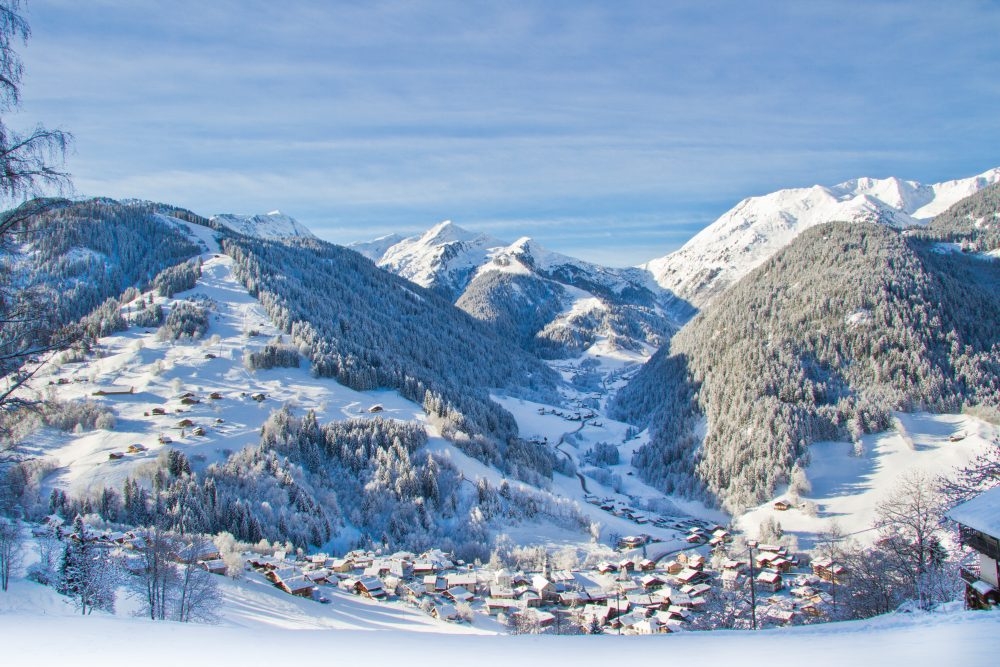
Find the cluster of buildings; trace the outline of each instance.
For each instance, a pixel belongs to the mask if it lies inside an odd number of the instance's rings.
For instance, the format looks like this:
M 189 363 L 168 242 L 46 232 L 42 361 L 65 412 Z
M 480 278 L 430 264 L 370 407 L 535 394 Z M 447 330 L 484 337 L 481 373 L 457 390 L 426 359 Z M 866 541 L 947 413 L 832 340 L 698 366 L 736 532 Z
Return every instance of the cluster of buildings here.
M 601 562 L 590 568 L 564 570 L 543 566 L 537 573 L 476 567 L 454 560 L 450 555 L 435 549 L 418 555 L 403 551 L 386 556 L 358 550 L 337 558 L 321 554 L 293 560 L 280 553 L 271 557 L 251 556 L 246 563 L 287 593 L 326 602 L 331 587 L 379 601 L 398 601 L 411 604 L 437 618 L 449 621 L 470 621 L 476 613 L 493 616 L 516 631 L 597 632 L 644 634 L 675 632 L 698 622 L 720 591 L 749 590 L 749 577 L 753 575 L 761 623 L 789 624 L 824 615 L 824 608 L 830 601 L 824 576 L 834 564 L 825 562 L 808 567 L 783 547 L 759 545 L 753 554 L 755 566 L 751 569 L 749 559 L 713 559 L 706 555 L 707 546 L 680 552 L 660 563 L 622 553 L 621 560 Z

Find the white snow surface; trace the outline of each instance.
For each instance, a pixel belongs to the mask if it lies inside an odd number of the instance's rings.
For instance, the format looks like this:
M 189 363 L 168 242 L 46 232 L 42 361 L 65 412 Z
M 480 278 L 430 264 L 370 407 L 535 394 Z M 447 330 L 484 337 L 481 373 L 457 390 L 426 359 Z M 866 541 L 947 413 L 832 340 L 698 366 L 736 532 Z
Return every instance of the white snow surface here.
M 659 285 L 700 308 L 789 243 L 805 229 L 831 221 L 874 221 L 900 228 L 924 224 L 962 199 L 1000 180 L 1000 166 L 973 177 L 927 185 L 892 177 L 884 179 L 860 178 L 829 187 L 816 185 L 809 188 L 784 189 L 770 194 L 745 199 L 695 236 L 680 249 L 664 257 L 652 260 L 641 267 L 650 272 Z
M 0 594 L 0 637 L 5 665 L 77 665 L 85 667 L 118 663 L 122 653 L 148 667 L 184 665 L 240 666 L 336 664 L 377 666 L 474 664 L 481 667 L 555 664 L 592 665 L 661 663 L 668 655 L 670 664 L 807 664 L 817 667 L 850 664 L 901 664 L 932 667 L 991 663 L 1000 647 L 1000 612 L 947 612 L 900 614 L 858 622 L 835 623 L 751 632 L 745 631 L 690 632 L 656 636 L 566 636 L 540 635 L 504 636 L 461 625 L 437 623 L 419 612 L 381 603 L 368 604 L 350 595 L 334 595 L 329 605 L 296 599 L 254 582 L 223 582 L 226 610 L 219 625 L 184 624 L 101 614 L 81 617 L 52 590 L 17 579 L 9 592 Z M 234 600 L 241 606 L 232 612 L 228 608 Z
M 268 239 L 277 239 L 293 237 L 316 238 L 314 234 L 300 223 L 290 216 L 276 210 L 265 214 L 252 215 L 220 214 L 210 217 L 212 221 L 223 225 L 235 231 L 245 235 Z
M 815 503 L 816 515 L 812 516 L 798 503 L 786 512 L 773 509 L 773 503 L 779 499 L 791 500 L 784 488 L 772 499 L 736 518 L 735 524 L 750 536 L 756 536 L 761 523 L 770 516 L 779 522 L 786 534 L 795 534 L 802 548 L 811 548 L 817 534 L 830 529 L 835 521 L 841 530 L 863 544 L 871 544 L 878 536 L 872 528 L 877 503 L 891 493 L 903 476 L 912 472 L 923 473 L 933 478 L 969 464 L 975 457 L 985 452 L 1000 435 L 1000 427 L 965 414 L 896 413 L 894 430 L 863 436 L 864 453 L 858 457 L 849 442 L 822 442 L 811 445 L 809 451 L 810 463 L 805 470 L 812 489 L 800 496 L 799 503 Z

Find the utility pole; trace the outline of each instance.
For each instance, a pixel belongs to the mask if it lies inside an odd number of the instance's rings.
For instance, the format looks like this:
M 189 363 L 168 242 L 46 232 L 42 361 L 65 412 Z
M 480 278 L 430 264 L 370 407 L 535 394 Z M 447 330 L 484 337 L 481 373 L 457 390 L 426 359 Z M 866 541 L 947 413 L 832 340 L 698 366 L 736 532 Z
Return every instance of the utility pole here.
M 758 545 L 756 541 L 747 541 L 749 554 L 750 581 L 751 599 L 751 616 L 752 630 L 757 630 L 756 609 L 755 580 L 754 566 L 753 548 Z
M 617 633 L 620 637 L 621 633 L 621 623 L 620 618 L 621 614 L 619 597 L 620 593 L 620 589 L 616 586 L 615 594 L 616 604 L 615 609 L 617 624 Z

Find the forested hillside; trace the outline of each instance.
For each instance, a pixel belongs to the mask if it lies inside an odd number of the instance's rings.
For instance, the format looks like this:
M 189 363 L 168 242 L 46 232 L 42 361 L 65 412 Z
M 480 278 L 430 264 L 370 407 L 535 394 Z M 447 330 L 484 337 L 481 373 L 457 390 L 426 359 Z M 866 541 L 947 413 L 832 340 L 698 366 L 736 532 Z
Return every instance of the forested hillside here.
M 956 253 L 942 253 L 933 242 L 910 237 L 884 226 L 865 223 L 831 223 L 806 230 L 792 244 L 759 267 L 683 328 L 618 397 L 612 409 L 618 416 L 652 428 L 651 442 L 636 453 L 634 462 L 648 480 L 665 490 L 714 497 L 733 510 L 761 500 L 787 479 L 793 467 L 814 440 L 853 437 L 889 426 L 891 409 L 953 411 L 968 403 L 1000 405 L 1000 263 Z
M 444 433 L 470 454 L 519 476 L 532 479 L 551 476 L 552 460 L 550 452 L 519 440 L 514 418 L 489 398 L 489 389 L 500 388 L 524 395 L 554 398 L 555 373 L 517 346 L 430 291 L 375 267 L 371 261 L 345 248 L 314 240 L 279 242 L 239 236 L 222 240 L 224 249 L 236 260 L 235 274 L 267 310 L 273 321 L 288 333 L 312 363 L 313 372 L 359 390 L 381 387 L 394 388 L 441 419 Z
M 163 216 L 158 205 L 145 202 L 118 202 L 106 199 L 95 199 L 83 202 L 55 201 L 47 204 L 44 212 L 27 218 L 3 249 L 3 271 L 7 273 L 2 282 L 9 292 L 3 296 L 6 316 L 4 327 L 5 357 L 20 349 L 43 345 L 64 326 L 76 322 L 109 300 L 117 298 L 128 288 L 149 285 L 165 270 L 199 254 L 201 250 Z M 106 333 L 118 317 L 118 302 L 108 303 L 91 322 L 97 334 Z M 158 282 L 165 288 L 181 274 L 164 274 Z
M 616 347 L 634 351 L 661 346 L 677 328 L 676 322 L 690 318 L 694 309 L 657 285 L 646 271 L 633 268 L 609 268 L 549 251 L 525 236 L 511 245 L 483 234 L 475 234 L 448 222 L 436 226 L 420 237 L 391 237 L 353 246 L 377 265 L 446 297 L 474 317 L 490 325 L 501 337 L 512 338 L 528 351 L 546 358 L 576 357 L 604 338 Z
M 991 251 L 1000 248 L 1000 184 L 994 184 L 963 200 L 933 220 L 922 235 L 927 237 L 962 243 L 968 251 Z

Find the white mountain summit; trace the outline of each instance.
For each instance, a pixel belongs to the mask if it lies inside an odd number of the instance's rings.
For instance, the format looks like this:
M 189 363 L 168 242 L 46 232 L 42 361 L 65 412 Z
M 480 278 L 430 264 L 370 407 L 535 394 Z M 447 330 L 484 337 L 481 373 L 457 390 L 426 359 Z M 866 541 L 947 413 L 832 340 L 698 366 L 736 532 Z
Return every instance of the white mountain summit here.
M 315 238 L 314 234 L 300 223 L 290 216 L 276 210 L 265 214 L 253 215 L 219 214 L 209 218 L 215 222 L 244 235 L 270 239 L 287 238 L 292 237 Z
M 876 222 L 902 228 L 924 224 L 962 199 L 1000 180 L 1000 167 L 974 177 L 927 185 L 895 178 L 878 179 L 866 178 L 855 179 L 830 187 L 818 186 L 780 190 L 770 194 L 745 199 L 695 236 L 680 249 L 664 257 L 650 261 L 641 267 L 649 271 L 660 286 L 700 308 L 789 243 L 800 233 L 810 227 L 835 220 Z

